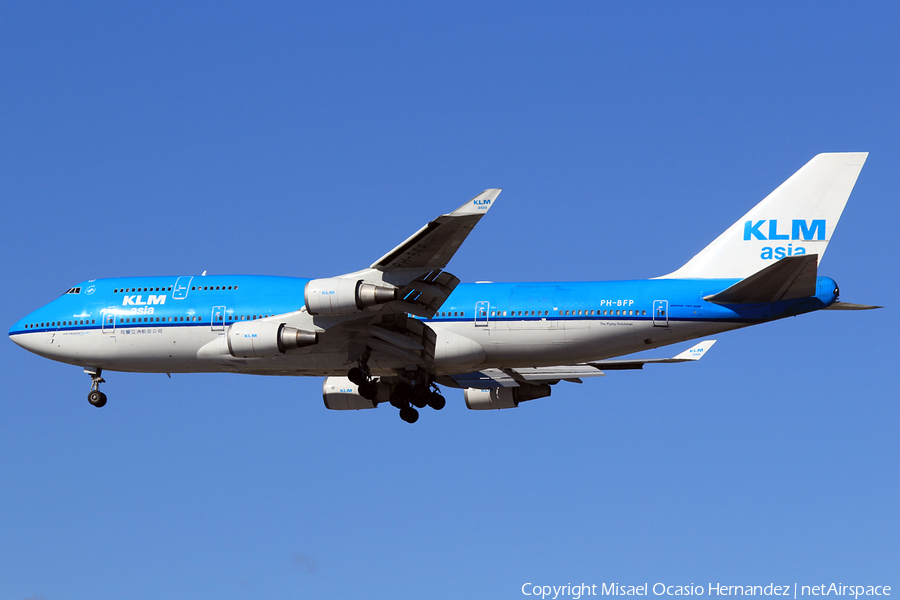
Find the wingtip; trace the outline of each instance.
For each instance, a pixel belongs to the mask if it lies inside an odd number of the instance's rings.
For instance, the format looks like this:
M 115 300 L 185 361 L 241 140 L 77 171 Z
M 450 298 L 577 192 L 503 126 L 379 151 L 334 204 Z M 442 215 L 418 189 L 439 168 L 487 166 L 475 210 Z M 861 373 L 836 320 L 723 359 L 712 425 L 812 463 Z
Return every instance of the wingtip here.
M 501 188 L 492 188 L 484 191 L 451 213 L 449 215 L 456 216 L 478 214 L 486 213 L 491 207 L 502 190 Z
M 698 360 L 703 357 L 710 348 L 715 344 L 717 340 L 705 340 L 702 341 L 676 356 L 675 359 L 684 360 Z

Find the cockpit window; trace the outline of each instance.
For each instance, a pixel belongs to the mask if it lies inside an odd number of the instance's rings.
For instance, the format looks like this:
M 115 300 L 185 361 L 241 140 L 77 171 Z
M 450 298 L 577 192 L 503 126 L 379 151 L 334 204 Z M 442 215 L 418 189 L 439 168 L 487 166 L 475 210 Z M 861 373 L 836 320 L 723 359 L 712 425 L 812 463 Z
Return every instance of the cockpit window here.
M 78 287 L 73 287 L 68 290 L 64 295 L 67 294 L 79 294 L 82 288 Z

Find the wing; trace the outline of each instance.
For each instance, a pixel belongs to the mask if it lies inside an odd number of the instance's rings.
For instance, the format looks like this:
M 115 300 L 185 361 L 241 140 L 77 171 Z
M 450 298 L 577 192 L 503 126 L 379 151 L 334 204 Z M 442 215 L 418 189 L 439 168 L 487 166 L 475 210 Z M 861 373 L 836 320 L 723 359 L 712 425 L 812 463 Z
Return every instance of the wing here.
M 454 211 L 437 217 L 374 263 L 370 268 L 384 272 L 411 271 L 421 274 L 444 268 L 477 223 L 489 210 L 502 189 L 488 189 Z
M 431 318 L 459 283 L 459 279 L 443 270 L 477 223 L 489 210 L 500 193 L 501 189 L 487 189 L 451 213 L 438 216 L 366 269 L 357 272 L 326 279 L 312 280 L 306 287 L 306 309 L 312 318 L 320 341 L 312 352 L 333 353 L 347 356 L 347 362 L 362 360 L 382 369 L 429 367 L 434 357 L 435 334 L 427 325 L 410 316 Z
M 450 377 L 457 387 L 485 389 L 503 387 L 519 387 L 548 384 L 553 385 L 562 381 L 580 383 L 583 377 L 605 376 L 604 370 L 642 369 L 645 364 L 686 362 L 699 360 L 717 340 L 706 340 L 671 358 L 608 360 L 572 365 L 507 369 L 490 369 Z
M 496 188 L 486 190 L 452 212 L 435 218 L 406 240 L 379 259 L 367 269 L 329 280 L 346 279 L 362 281 L 395 290 L 396 300 L 369 308 L 367 312 L 391 311 L 397 313 L 407 313 L 426 318 L 431 318 L 458 284 L 459 279 L 443 270 L 477 223 L 493 205 L 501 190 Z

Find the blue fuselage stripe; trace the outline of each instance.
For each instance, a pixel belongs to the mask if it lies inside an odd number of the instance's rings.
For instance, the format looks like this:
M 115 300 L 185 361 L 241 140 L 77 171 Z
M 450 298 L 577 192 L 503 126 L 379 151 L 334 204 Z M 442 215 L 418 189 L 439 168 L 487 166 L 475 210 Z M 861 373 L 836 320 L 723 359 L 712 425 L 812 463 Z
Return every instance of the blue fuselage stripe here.
M 432 320 L 438 322 L 521 322 L 599 320 L 651 321 L 655 318 L 673 322 L 760 322 L 825 307 L 834 301 L 834 281 L 820 276 L 817 297 L 755 305 L 723 306 L 704 301 L 704 297 L 717 293 L 734 284 L 737 280 L 679 280 L 667 279 L 600 282 L 459 284 Z M 194 277 L 189 289 L 176 289 L 176 277 L 106 279 L 84 282 L 78 285 L 79 293 L 65 294 L 20 320 L 11 327 L 9 334 L 113 329 L 102 325 L 104 315 L 115 314 L 115 329 L 135 328 L 212 327 L 213 307 L 224 307 L 221 320 L 216 320 L 216 327 L 240 321 L 297 311 L 304 307 L 304 289 L 308 279 L 284 277 L 238 275 Z M 90 325 L 52 325 L 48 323 L 94 320 Z M 202 290 L 203 286 L 226 288 L 218 290 Z M 171 321 L 176 318 L 197 319 L 190 321 Z M 124 322 L 123 319 L 141 319 L 141 322 Z M 204 286 L 196 285 L 201 278 Z

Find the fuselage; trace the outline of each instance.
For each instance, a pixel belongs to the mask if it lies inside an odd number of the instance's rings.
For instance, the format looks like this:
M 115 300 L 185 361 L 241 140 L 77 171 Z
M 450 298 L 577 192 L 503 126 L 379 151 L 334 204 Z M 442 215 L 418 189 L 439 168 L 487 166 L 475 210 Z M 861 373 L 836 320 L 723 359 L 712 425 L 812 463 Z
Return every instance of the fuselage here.
M 459 284 L 432 319 L 423 319 L 437 334 L 433 370 L 437 375 L 466 372 L 476 368 L 507 368 L 569 364 L 610 358 L 824 308 L 837 300 L 837 286 L 831 278 L 818 276 L 816 296 L 755 305 L 718 305 L 702 299 L 734 285 L 736 279 L 665 279 L 601 282 Z M 237 323 L 286 317 L 311 329 L 328 329 L 341 319 L 318 319 L 304 310 L 304 291 L 308 278 L 234 275 L 230 276 L 121 278 L 86 281 L 15 323 L 8 334 L 16 343 L 37 354 L 64 363 L 116 371 L 151 372 L 237 372 L 280 375 L 343 375 L 351 362 L 345 349 L 329 350 L 328 344 L 296 349 L 279 356 L 247 359 L 230 356 L 225 342 L 226 330 Z M 373 357 L 372 372 L 403 368 L 402 356 Z

